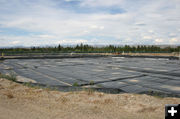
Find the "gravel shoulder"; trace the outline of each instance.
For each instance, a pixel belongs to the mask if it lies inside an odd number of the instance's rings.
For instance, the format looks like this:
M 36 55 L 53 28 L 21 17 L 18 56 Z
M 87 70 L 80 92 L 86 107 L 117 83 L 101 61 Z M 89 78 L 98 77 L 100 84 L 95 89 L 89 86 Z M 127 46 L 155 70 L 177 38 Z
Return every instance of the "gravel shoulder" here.
M 72 92 L 68 92 L 52 91 L 48 89 L 44 89 L 28 87 L 5 79 L 0 79 L 0 119 L 60 119 L 78 119 L 82 118 L 91 119 L 164 119 L 164 108 L 165 104 L 176 104 L 180 103 L 180 98 L 163 98 L 145 95 L 145 94 L 141 95 L 137 94 L 107 94 L 98 92 L 86 91 Z

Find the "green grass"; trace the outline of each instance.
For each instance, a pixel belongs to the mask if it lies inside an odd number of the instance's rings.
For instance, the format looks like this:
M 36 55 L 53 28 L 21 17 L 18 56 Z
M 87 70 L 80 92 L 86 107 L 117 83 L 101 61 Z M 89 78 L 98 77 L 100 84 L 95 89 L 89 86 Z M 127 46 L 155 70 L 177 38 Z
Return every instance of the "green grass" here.
M 72 86 L 78 87 L 80 85 L 76 82 L 72 84 L 74 85 Z

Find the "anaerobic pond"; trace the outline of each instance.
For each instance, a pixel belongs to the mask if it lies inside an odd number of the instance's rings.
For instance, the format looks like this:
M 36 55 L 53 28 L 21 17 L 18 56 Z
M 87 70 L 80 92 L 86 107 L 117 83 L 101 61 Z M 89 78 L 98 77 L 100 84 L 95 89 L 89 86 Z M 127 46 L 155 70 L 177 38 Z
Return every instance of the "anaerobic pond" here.
M 0 62 L 0 73 L 6 73 L 13 72 L 21 76 L 29 78 L 34 80 L 38 83 L 52 85 L 68 86 L 72 86 L 73 84 L 77 84 L 82 86 L 85 85 L 92 84 L 97 87 L 110 88 L 114 88 L 123 90 L 125 92 L 134 93 L 138 93 L 150 91 L 157 91 L 169 93 L 174 94 L 180 94 L 180 60 L 157 59 L 147 58 L 135 58 L 113 57 L 101 57 L 99 58 L 77 58 L 55 59 L 11 59 Z

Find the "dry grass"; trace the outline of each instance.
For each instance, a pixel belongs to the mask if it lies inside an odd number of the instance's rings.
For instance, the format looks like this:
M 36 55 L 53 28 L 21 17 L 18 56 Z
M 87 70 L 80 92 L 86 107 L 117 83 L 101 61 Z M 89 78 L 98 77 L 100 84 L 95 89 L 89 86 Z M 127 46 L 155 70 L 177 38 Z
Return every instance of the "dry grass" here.
M 9 99 L 14 98 L 14 97 L 11 91 L 6 91 L 8 92 L 4 92 L 4 95 L 8 97 Z
M 92 119 L 164 119 L 164 104 L 176 104 L 180 103 L 180 98 L 158 98 L 146 95 L 130 94 L 107 94 L 96 92 L 92 90 L 87 90 L 76 92 L 63 92 L 46 90 L 42 89 L 32 88 L 25 86 L 3 79 L 4 80 L 0 80 L 0 119 L 60 119 L 77 119 L 81 118 Z
M 63 103 L 67 103 L 66 102 L 70 101 L 67 97 L 63 96 L 56 99 L 57 102 L 61 101 L 59 102 Z

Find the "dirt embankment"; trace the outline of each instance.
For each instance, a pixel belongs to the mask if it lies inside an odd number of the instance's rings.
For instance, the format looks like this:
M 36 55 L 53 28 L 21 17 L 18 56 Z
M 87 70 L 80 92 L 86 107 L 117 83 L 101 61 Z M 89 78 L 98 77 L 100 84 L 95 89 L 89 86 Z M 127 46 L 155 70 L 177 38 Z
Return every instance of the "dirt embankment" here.
M 146 95 L 130 94 L 107 94 L 89 91 L 73 92 L 67 92 L 51 91 L 47 89 L 32 88 L 28 87 L 9 81 L 5 79 L 0 79 L 0 119 L 81 119 L 79 118 L 86 119 L 164 119 L 164 104 L 176 104 L 180 103 L 180 98 L 162 98 L 154 97 Z
M 18 55 L 18 54 L 11 56 L 0 56 L 0 60 L 9 59 L 51 59 L 68 58 L 84 58 L 82 57 L 90 58 L 103 57 L 110 56 L 127 57 L 138 57 L 147 58 L 145 57 L 150 58 L 166 58 L 175 59 L 179 59 L 180 55 L 180 53 L 176 52 L 172 53 L 71 53 L 49 54 L 50 53 L 42 54 L 24 54 Z
M 179 53 L 177 52 L 173 52 L 175 53 L 124 53 L 124 55 L 137 56 L 167 56 L 171 57 L 171 56 L 175 57 L 179 57 Z

